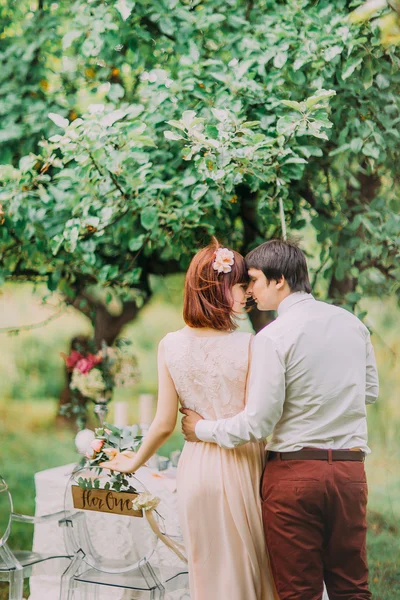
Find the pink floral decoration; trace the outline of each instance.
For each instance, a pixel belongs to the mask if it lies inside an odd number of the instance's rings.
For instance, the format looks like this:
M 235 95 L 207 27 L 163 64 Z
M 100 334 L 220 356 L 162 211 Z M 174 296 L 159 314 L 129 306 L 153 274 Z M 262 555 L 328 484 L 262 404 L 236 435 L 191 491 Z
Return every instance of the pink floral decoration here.
M 86 374 L 93 368 L 102 361 L 102 358 L 96 355 L 90 354 L 88 354 L 87 357 L 83 357 L 75 364 L 75 368 L 79 370 L 82 374 Z

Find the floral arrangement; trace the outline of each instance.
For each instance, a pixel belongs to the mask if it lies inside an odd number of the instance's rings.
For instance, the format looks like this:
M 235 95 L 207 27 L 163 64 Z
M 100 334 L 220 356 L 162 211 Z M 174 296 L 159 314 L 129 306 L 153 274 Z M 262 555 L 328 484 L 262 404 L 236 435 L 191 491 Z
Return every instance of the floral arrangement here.
M 142 436 L 138 435 L 139 429 L 137 425 L 129 426 L 121 428 L 106 423 L 104 426 L 95 430 L 94 439 L 90 442 L 88 447 L 79 467 L 95 468 L 98 474 L 105 473 L 109 476 L 109 481 L 104 485 L 104 489 L 113 490 L 119 492 L 123 491 L 136 493 L 136 491 L 130 483 L 126 474 L 104 470 L 98 465 L 102 462 L 112 460 L 119 452 L 136 452 L 141 443 Z M 77 482 L 79 486 L 85 489 L 100 488 L 100 479 L 87 479 L 80 477 Z
M 62 407 L 62 414 L 68 415 L 75 414 L 79 427 L 83 428 L 86 421 L 86 407 L 79 398 L 79 393 L 84 399 L 89 399 L 96 403 L 106 403 L 110 401 L 114 387 L 129 387 L 137 383 L 139 379 L 139 372 L 136 358 L 127 351 L 128 341 L 124 340 L 118 340 L 115 346 L 107 346 L 104 342 L 100 351 L 95 350 L 94 342 L 89 342 L 88 348 L 79 347 L 71 351 L 69 355 L 61 353 L 66 365 L 67 369 L 70 374 L 71 403 Z
M 138 379 L 138 373 L 137 362 L 134 356 L 126 352 L 126 342 L 120 340 L 118 345 L 112 348 L 103 343 L 101 350 L 95 354 L 88 352 L 85 354 L 77 350 L 72 350 L 69 356 L 62 354 L 67 368 L 72 374 L 70 385 L 70 389 L 79 391 L 82 395 L 93 400 L 108 396 L 112 391 L 114 387 L 128 387 L 134 385 Z

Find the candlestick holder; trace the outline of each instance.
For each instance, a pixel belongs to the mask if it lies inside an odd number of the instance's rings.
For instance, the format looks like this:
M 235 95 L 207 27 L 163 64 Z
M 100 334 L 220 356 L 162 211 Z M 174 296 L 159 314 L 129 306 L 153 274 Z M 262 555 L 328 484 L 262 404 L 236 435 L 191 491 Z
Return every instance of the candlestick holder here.
M 108 405 L 112 398 L 111 393 L 109 395 L 100 397 L 94 400 L 93 399 L 94 405 L 94 412 L 98 419 L 100 427 L 103 427 L 106 420 L 106 417 L 108 413 Z

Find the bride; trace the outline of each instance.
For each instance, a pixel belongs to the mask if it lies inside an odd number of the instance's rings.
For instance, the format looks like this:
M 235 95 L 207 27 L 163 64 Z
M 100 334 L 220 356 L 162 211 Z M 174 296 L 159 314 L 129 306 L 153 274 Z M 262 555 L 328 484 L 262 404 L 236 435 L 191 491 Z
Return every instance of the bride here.
M 214 238 L 213 243 L 198 252 L 192 260 L 186 276 L 183 314 L 186 325 L 183 329 L 167 334 L 160 343 L 158 355 L 158 403 L 156 416 L 137 454 L 130 452 L 121 453 L 101 467 L 132 474 L 144 464 L 174 432 L 179 406 L 192 409 L 206 419 L 228 418 L 242 411 L 245 405 L 247 376 L 250 358 L 251 334 L 236 331 L 235 316 L 244 310 L 246 302 L 247 272 L 243 257 L 236 252 L 221 247 Z M 252 443 L 228 451 L 215 444 L 194 443 L 186 442 L 178 465 L 178 503 L 183 537 L 188 557 L 191 600 L 272 600 L 276 597 L 264 541 L 259 493 L 259 484 L 263 470 L 264 444 Z

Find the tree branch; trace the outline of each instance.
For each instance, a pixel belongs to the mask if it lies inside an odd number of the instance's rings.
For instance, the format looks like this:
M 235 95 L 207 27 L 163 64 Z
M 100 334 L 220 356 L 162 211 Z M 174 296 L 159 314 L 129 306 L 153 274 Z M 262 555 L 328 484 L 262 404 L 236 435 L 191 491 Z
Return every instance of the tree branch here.
M 42 321 L 34 324 L 28 325 L 18 326 L 12 327 L 0 328 L 0 334 L 5 333 L 9 334 L 18 333 L 21 331 L 28 331 L 41 328 L 45 326 L 51 322 L 55 320 L 64 314 L 68 307 L 67 303 L 56 313 Z

